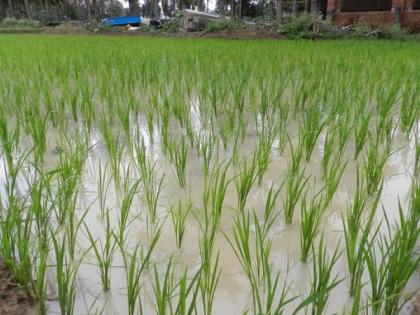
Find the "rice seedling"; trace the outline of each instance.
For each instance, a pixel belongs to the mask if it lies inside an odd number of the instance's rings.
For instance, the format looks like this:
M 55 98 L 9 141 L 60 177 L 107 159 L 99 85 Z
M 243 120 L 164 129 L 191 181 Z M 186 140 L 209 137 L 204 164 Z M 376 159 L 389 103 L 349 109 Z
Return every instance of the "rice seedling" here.
M 77 262 L 69 258 L 66 253 L 66 232 L 60 241 L 53 230 L 51 234 L 54 247 L 54 251 L 56 259 L 56 278 L 58 293 L 58 297 L 61 314 L 66 315 L 70 315 L 74 313 L 74 305 L 76 297 L 76 289 L 75 285 L 77 273 L 84 256 L 87 254 L 87 250 Z
M 171 217 L 175 235 L 176 239 L 176 244 L 178 248 L 181 248 L 187 226 L 187 218 L 192 209 L 192 203 L 190 199 L 185 206 L 180 201 L 177 208 L 178 209 L 172 208 L 171 211 Z
M 370 134 L 369 127 L 371 119 L 371 112 L 366 113 L 368 114 L 363 113 L 359 113 L 355 114 L 354 123 L 354 134 L 355 144 L 354 155 L 354 159 L 357 159 L 359 155 L 362 151 L 368 138 Z
M 94 239 L 87 225 L 85 223 L 85 229 L 87 233 L 97 261 L 100 273 L 102 288 L 104 292 L 109 291 L 110 287 L 111 281 L 110 273 L 113 260 L 116 249 L 117 241 L 114 233 L 111 229 L 109 215 L 109 211 L 107 211 L 105 217 L 105 233 L 104 242 L 100 239 Z
M 258 185 L 261 187 L 264 174 L 269 166 L 270 160 L 270 156 L 272 149 L 273 143 L 278 133 L 278 128 L 275 124 L 270 124 L 264 128 L 260 135 L 259 134 L 257 148 L 255 153 L 256 157 L 257 170 L 258 178 Z
M 338 187 L 344 172 L 346 168 L 347 162 L 343 163 L 340 162 L 342 161 L 338 157 L 334 157 L 334 161 L 332 163 L 325 176 L 325 192 L 326 196 L 325 196 L 327 204 L 330 204 Z
M 333 276 L 333 267 L 341 255 L 337 247 L 330 258 L 328 258 L 325 242 L 324 242 L 322 237 L 319 242 L 317 253 L 312 246 L 312 250 L 314 258 L 312 265 L 312 277 L 311 290 L 309 296 L 306 301 L 298 307 L 298 309 L 303 307 L 306 303 L 310 301 L 311 309 L 310 314 L 324 314 L 328 301 L 331 290 L 337 286 L 344 279 L 339 279 L 338 275 Z
M 153 252 L 160 237 L 161 233 L 161 227 L 159 227 L 152 238 L 148 249 L 146 250 L 142 247 L 136 246 L 134 252 L 130 255 L 126 252 L 124 243 L 118 242 L 122 255 L 124 263 L 127 289 L 128 314 L 133 315 L 138 313 L 142 314 L 142 299 L 140 293 L 142 286 L 141 277 L 143 273 L 148 266 Z
M 289 170 L 288 169 L 286 173 L 285 185 L 286 189 L 285 196 L 283 202 L 283 210 L 286 224 L 291 224 L 292 222 L 295 209 L 298 202 L 301 197 L 301 195 L 307 185 L 309 181 L 309 177 L 305 177 L 305 169 L 299 170 L 294 173 Z
M 159 315 L 165 315 L 163 314 L 173 313 L 171 301 L 172 299 L 172 293 L 174 289 L 174 274 L 172 262 L 172 256 L 167 264 L 167 268 L 164 274 L 163 284 L 161 282 L 157 268 L 154 264 L 154 282 L 153 289 L 155 300 L 155 313 Z
M 366 192 L 365 183 L 358 174 L 356 192 L 352 204 L 345 220 L 343 217 L 343 225 L 346 250 L 347 263 L 349 272 L 349 295 L 353 296 L 361 293 L 357 290 L 361 290 L 362 283 L 361 282 L 365 264 L 365 250 L 372 247 L 377 234 L 380 228 L 373 230 L 373 221 L 380 198 L 382 187 L 377 193 L 373 204 L 369 206 L 370 208 L 366 221 L 363 226 L 362 215 L 368 202 L 368 196 Z
M 125 243 L 127 231 L 130 222 L 129 219 L 130 212 L 132 203 L 135 196 L 138 192 L 137 190 L 140 182 L 141 181 L 137 180 L 124 192 L 124 196 L 121 202 L 119 214 L 118 228 L 119 226 L 118 235 L 118 243 L 121 248 Z
M 256 157 L 255 155 L 250 165 L 247 161 L 243 161 L 243 163 L 239 165 L 239 174 L 236 176 L 234 181 L 237 195 L 238 205 L 238 209 L 240 212 L 244 212 L 247 199 L 253 185 L 258 177 Z
M 309 252 L 313 247 L 313 243 L 319 232 L 319 228 L 328 203 L 327 198 L 329 198 L 320 193 L 316 194 L 312 199 L 308 205 L 307 200 L 307 191 L 303 196 L 301 200 L 301 227 L 300 232 L 301 254 L 301 258 L 302 262 L 307 262 Z
M 181 138 L 181 141 L 178 142 L 174 141 L 170 143 L 169 148 L 170 161 L 174 164 L 177 177 L 180 188 L 184 188 L 186 184 L 186 168 L 188 149 L 187 144 L 184 138 Z
M 378 189 L 382 180 L 385 166 L 389 158 L 390 154 L 388 145 L 384 150 L 381 150 L 380 145 L 377 138 L 369 147 L 368 151 L 364 159 L 363 169 L 366 180 L 366 186 L 368 194 L 370 195 L 376 192 Z
M 303 118 L 300 127 L 299 135 L 301 138 L 301 142 L 305 150 L 305 158 L 308 163 L 310 160 L 314 146 L 326 123 L 322 113 L 318 106 L 311 106 L 305 109 L 303 114 Z
M 417 105 L 419 101 L 418 99 L 417 86 L 410 84 L 406 84 L 402 89 L 402 98 L 400 112 L 400 121 L 401 129 L 408 137 L 410 134 L 416 121 L 416 119 L 419 115 L 419 110 Z

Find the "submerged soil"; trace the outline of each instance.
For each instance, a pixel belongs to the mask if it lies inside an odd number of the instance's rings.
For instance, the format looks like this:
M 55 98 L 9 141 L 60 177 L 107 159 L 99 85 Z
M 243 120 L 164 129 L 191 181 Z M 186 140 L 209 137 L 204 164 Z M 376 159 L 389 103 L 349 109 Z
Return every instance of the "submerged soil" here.
M 0 258 L 0 315 L 36 315 L 36 308 L 34 303 L 28 296 L 24 290 L 19 286 L 13 278 L 11 273 L 4 264 Z

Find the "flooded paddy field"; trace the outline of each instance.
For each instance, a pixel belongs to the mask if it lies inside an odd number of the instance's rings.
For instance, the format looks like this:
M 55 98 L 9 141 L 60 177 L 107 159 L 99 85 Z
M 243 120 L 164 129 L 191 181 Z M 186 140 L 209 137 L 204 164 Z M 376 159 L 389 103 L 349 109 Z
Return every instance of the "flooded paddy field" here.
M 300 42 L 197 40 L 64 36 L 0 36 L 0 256 L 17 281 L 37 303 L 40 314 L 415 314 L 416 296 L 419 289 L 420 151 L 420 44 L 370 41 Z

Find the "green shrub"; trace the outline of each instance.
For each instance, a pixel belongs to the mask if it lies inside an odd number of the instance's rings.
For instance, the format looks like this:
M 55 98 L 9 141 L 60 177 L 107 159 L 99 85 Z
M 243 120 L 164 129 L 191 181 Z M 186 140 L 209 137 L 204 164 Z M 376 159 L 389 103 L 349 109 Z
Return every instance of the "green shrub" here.
M 241 28 L 242 24 L 237 21 L 236 21 L 229 19 L 222 19 L 224 20 L 220 20 L 209 22 L 206 26 L 204 31 L 208 33 L 218 32 L 223 31 L 231 30 Z
M 395 24 L 395 25 L 381 29 L 381 32 L 382 38 L 394 40 L 403 40 L 407 39 L 408 35 L 409 35 L 408 32 L 399 25 Z
M 291 38 L 312 38 L 313 34 L 312 30 L 313 20 L 311 16 L 306 14 L 305 14 L 292 19 L 285 23 L 282 27 L 282 32 L 286 37 Z
M 12 17 L 7 17 L 1 21 L 0 24 L 0 25 L 5 26 L 27 27 L 30 27 L 37 28 L 40 26 L 40 22 L 36 20 L 24 19 L 16 19 Z
M 161 29 L 164 32 L 172 33 L 176 33 L 182 31 L 182 21 L 183 15 L 182 11 L 176 11 L 174 14 L 172 19 L 164 24 L 163 25 Z

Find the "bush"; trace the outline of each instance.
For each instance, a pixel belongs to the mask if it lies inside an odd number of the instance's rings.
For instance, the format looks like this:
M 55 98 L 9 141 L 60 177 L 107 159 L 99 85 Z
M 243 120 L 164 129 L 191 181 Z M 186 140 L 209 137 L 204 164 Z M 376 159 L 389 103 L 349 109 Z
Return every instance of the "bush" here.
M 182 11 L 176 11 L 173 16 L 173 18 L 169 21 L 163 24 L 162 28 L 160 29 L 164 32 L 172 33 L 176 33 L 182 31 L 182 20 L 183 16 Z
M 404 29 L 399 26 L 401 25 L 393 25 L 393 26 L 385 28 L 382 29 L 381 32 L 382 37 L 386 39 L 397 40 L 403 40 L 407 39 L 408 35 L 409 35 L 407 31 Z
M 22 19 L 16 19 L 11 17 L 7 17 L 1 21 L 0 24 L 4 26 L 8 26 L 27 27 L 37 28 L 40 26 L 40 22 L 36 20 Z
M 234 21 L 230 19 L 221 19 L 223 20 L 212 21 L 207 24 L 204 30 L 205 32 L 210 33 L 224 31 L 236 29 L 241 28 L 243 25 L 237 21 Z
M 285 23 L 282 27 L 282 32 L 286 37 L 291 38 L 312 38 L 313 36 L 312 28 L 313 24 L 313 20 L 311 16 L 306 14 L 305 14 L 292 19 Z

